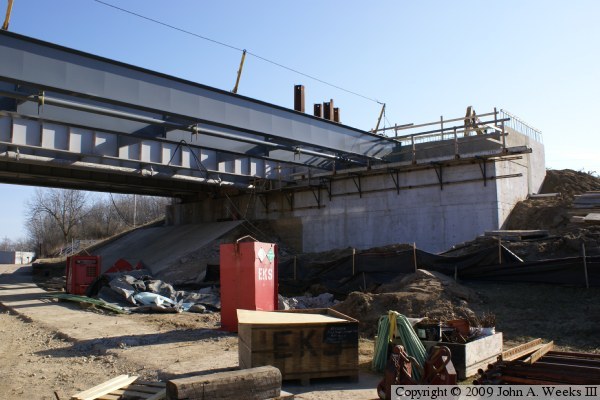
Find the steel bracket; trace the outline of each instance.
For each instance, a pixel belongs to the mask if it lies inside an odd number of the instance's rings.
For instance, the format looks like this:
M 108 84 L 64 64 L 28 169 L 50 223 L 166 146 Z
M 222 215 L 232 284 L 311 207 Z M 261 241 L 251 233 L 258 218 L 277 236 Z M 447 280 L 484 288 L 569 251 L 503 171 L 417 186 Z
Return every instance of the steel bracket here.
M 485 186 L 487 186 L 487 179 L 488 181 L 487 174 L 487 159 L 483 157 L 477 156 L 476 158 L 478 161 L 479 166 L 482 174 L 484 185 Z
M 310 186 L 312 193 L 317 203 L 317 208 L 320 209 L 321 207 L 321 186 Z
M 434 169 L 438 179 L 440 186 L 440 190 L 443 190 L 443 166 L 442 164 L 432 163 Z
M 360 199 L 361 197 L 362 199 L 362 191 L 361 178 L 360 174 L 353 174 L 352 177 L 352 179 L 358 191 Z
M 294 209 L 294 192 L 292 191 L 288 193 L 285 192 L 283 193 L 285 198 L 286 198 L 290 206 L 290 210 L 293 211 Z
M 325 178 L 321 177 L 320 179 L 322 187 L 324 187 L 328 194 L 329 201 L 333 200 L 332 199 L 332 183 L 333 179 L 329 178 Z
M 393 170 L 389 170 L 390 177 L 391 177 L 397 192 L 398 195 L 400 193 L 399 176 L 399 171 L 396 169 L 391 169 Z
M 268 204 L 268 200 L 266 192 L 261 194 L 257 194 L 257 196 L 260 200 L 264 207 L 267 214 L 269 213 Z

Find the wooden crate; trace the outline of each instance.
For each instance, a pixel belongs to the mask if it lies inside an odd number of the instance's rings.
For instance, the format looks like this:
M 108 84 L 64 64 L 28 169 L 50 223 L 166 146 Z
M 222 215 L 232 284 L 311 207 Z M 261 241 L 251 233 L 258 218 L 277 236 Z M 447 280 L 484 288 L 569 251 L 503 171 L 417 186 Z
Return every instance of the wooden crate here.
M 273 312 L 238 310 L 238 343 L 240 368 L 249 368 L 267 365 L 271 365 L 280 369 L 283 380 L 300 379 L 303 384 L 308 384 L 310 379 L 330 377 L 348 377 L 358 380 L 358 321 L 332 309 L 310 309 Z
M 448 347 L 452 354 L 451 358 L 457 373 L 459 379 L 465 379 L 476 374 L 479 368 L 485 369 L 487 365 L 493 363 L 497 360 L 497 356 L 501 354 L 503 349 L 503 337 L 501 332 L 481 338 L 465 344 L 452 343 L 432 341 L 422 341 L 427 349 L 436 345 L 443 345 Z

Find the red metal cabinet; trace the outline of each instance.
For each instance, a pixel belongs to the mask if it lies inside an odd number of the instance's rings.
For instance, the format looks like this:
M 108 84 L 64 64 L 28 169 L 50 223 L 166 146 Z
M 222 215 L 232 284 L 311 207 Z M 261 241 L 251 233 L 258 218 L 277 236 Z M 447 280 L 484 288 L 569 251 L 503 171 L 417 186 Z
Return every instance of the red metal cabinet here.
M 277 246 L 271 243 L 253 242 L 243 242 L 232 244 L 221 244 L 220 249 L 221 315 L 221 325 L 223 329 L 236 333 L 238 328 L 237 319 L 237 309 L 272 311 L 278 309 Z
M 79 295 L 85 295 L 88 286 L 99 276 L 101 269 L 101 260 L 100 256 L 72 256 L 67 257 L 66 276 L 66 292 L 69 293 Z

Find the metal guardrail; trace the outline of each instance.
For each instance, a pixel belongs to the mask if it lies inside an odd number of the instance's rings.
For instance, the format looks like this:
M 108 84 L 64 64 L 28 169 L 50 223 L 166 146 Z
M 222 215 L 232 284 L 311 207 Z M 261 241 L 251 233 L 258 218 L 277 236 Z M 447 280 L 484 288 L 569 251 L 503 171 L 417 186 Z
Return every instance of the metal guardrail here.
M 99 241 L 97 240 L 73 240 L 72 243 L 60 249 L 59 253 L 59 257 L 60 256 L 66 255 L 65 256 L 71 255 L 78 251 L 82 249 L 90 246 Z
M 509 118 L 505 125 L 506 126 L 531 138 L 541 143 L 543 143 L 541 131 L 529 125 L 513 114 L 501 108 L 500 112 L 501 118 Z

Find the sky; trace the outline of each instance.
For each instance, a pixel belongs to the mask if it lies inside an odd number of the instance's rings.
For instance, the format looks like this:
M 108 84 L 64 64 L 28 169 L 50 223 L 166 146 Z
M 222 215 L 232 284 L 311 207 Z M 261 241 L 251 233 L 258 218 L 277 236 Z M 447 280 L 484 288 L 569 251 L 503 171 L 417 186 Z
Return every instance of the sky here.
M 312 109 L 312 104 L 334 99 L 344 124 L 367 130 L 374 128 L 381 106 L 376 101 L 386 103 L 386 124 L 419 123 L 464 116 L 467 105 L 472 105 L 478 113 L 491 112 L 494 107 L 506 109 L 542 132 L 548 168 L 581 170 L 600 173 L 600 125 L 594 119 L 600 108 L 600 1 L 509 0 L 497 1 L 360 1 L 356 0 L 306 1 L 102 0 L 109 3 L 234 47 L 227 47 L 144 20 L 91 0 L 14 0 L 10 31 L 226 90 L 233 89 L 242 49 L 357 94 L 338 89 L 251 56 L 246 58 L 238 93 L 285 107 L 293 108 L 293 84 L 305 85 L 307 109 Z M 17 239 L 25 235 L 25 204 L 33 195 L 35 188 L 0 184 L 0 238 Z M 0 0 L 0 16 L 4 15 L 7 0 Z

